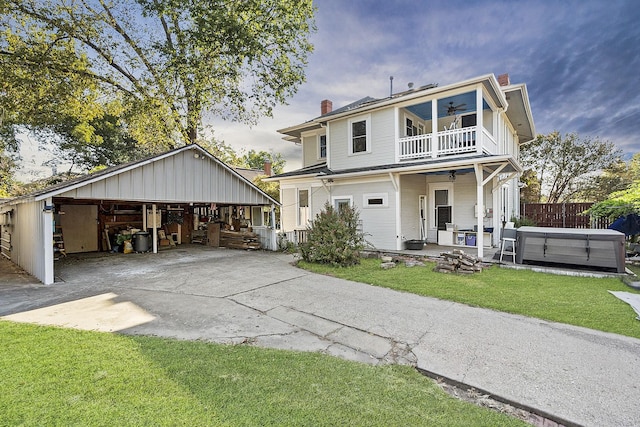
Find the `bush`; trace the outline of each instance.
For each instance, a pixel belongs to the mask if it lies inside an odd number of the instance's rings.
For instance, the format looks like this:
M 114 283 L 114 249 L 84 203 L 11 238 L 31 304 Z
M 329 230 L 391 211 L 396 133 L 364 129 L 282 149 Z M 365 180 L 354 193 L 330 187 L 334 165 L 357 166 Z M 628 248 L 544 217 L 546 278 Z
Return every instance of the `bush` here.
M 341 207 L 338 211 L 327 202 L 323 209 L 311 223 L 307 230 L 307 241 L 298 245 L 300 253 L 305 261 L 314 263 L 329 264 L 336 266 L 347 266 L 360 264 L 360 251 L 365 248 L 365 243 L 364 233 L 358 230 L 359 215 L 355 208 L 349 207 Z
M 534 226 L 538 225 L 531 219 L 526 217 L 517 218 L 512 216 L 511 221 L 514 222 L 514 227 L 517 228 L 524 226 Z

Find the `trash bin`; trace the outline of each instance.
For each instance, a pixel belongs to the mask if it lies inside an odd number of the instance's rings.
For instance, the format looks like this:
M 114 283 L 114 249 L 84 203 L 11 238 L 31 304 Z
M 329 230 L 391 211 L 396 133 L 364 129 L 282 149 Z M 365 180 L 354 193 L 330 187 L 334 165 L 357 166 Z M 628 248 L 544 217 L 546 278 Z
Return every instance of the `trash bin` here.
M 149 232 L 136 232 L 133 237 L 133 248 L 135 252 L 146 252 L 150 250 L 151 244 L 150 236 Z
M 469 246 L 476 246 L 476 235 L 475 235 L 470 234 L 466 235 L 466 245 Z

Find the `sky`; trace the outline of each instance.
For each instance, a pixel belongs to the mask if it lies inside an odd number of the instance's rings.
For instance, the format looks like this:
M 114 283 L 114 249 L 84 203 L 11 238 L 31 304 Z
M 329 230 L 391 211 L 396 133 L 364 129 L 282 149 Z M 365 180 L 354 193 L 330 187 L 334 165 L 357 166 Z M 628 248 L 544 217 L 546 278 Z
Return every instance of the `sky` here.
M 317 9 L 315 19 L 317 30 L 310 38 L 315 47 L 306 70 L 306 80 L 286 105 L 276 107 L 272 118 L 264 118 L 255 126 L 215 120 L 209 122 L 217 139 L 223 140 L 237 151 L 254 149 L 281 153 L 287 161 L 286 171 L 301 167 L 301 148 L 283 140 L 276 130 L 305 122 L 320 115 L 320 101 L 330 99 L 335 109 L 366 96 L 381 98 L 388 96 L 392 75 L 394 93 L 406 90 L 410 81 L 417 87 L 433 82 L 441 86 L 487 74 L 509 74 L 511 83 L 526 83 L 537 133 L 544 134 L 557 130 L 563 133 L 576 132 L 580 137 L 597 138 L 612 142 L 628 157 L 640 151 L 640 91 L 640 2 L 636 0 L 529 0 L 432 1 L 428 0 L 318 0 L 313 2 Z

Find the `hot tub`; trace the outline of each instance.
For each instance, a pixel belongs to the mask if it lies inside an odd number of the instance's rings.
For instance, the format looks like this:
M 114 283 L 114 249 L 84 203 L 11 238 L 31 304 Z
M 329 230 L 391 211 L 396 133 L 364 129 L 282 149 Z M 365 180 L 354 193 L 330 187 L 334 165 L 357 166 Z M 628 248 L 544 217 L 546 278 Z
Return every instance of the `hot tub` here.
M 520 227 L 517 232 L 517 241 L 516 262 L 521 264 L 528 262 L 537 262 L 565 264 L 612 269 L 619 273 L 625 273 L 625 238 L 624 234 L 614 230 L 604 229 L 578 229 L 535 227 Z

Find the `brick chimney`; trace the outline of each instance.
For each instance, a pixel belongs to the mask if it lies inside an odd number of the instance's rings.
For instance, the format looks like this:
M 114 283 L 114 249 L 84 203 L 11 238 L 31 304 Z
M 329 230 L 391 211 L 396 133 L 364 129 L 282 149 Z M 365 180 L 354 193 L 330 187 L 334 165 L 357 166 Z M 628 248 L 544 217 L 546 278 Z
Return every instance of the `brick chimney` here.
M 497 79 L 500 86 L 506 86 L 510 85 L 509 73 L 505 73 L 498 76 Z
M 267 160 L 265 160 L 263 168 L 264 170 L 264 175 L 268 176 L 272 176 L 272 166 L 271 161 Z
M 321 101 L 321 115 L 324 115 L 331 112 L 332 110 L 332 101 L 328 100 L 324 99 L 326 100 Z

